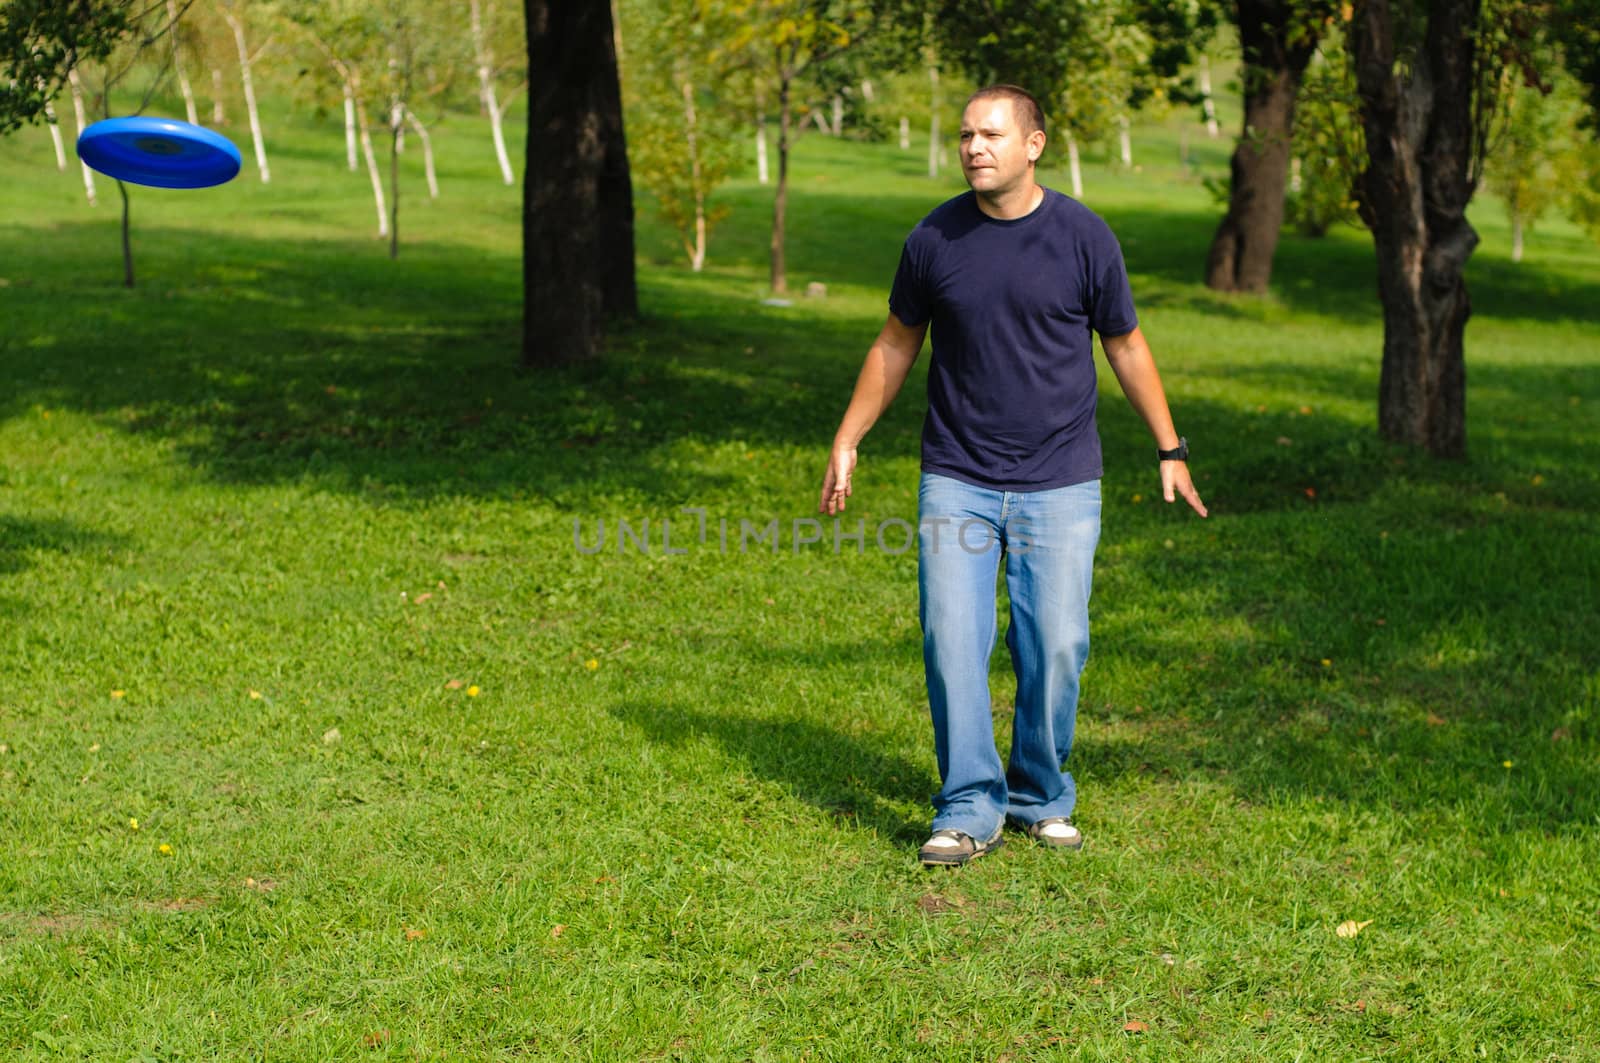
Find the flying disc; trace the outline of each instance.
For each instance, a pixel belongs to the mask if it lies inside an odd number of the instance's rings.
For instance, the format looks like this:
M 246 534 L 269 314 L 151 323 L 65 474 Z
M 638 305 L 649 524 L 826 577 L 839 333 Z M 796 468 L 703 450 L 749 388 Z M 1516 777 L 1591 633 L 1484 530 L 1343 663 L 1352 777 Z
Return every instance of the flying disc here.
M 102 120 L 89 125 L 78 138 L 77 151 L 83 162 L 97 171 L 122 181 L 162 188 L 200 188 L 222 184 L 234 178 L 243 163 L 238 149 L 229 139 L 206 128 L 186 122 L 156 117 L 134 116 Z

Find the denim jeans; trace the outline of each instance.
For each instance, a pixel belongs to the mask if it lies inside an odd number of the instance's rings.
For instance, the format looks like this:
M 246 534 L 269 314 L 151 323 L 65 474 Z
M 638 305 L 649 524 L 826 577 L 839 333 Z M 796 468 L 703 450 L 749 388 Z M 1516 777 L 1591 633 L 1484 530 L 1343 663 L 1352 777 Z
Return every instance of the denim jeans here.
M 991 837 L 1007 815 L 1024 825 L 1073 813 L 1076 796 L 1074 780 L 1063 767 L 1073 743 L 1080 675 L 1089 651 L 1088 607 L 1094 554 L 1100 531 L 1101 497 L 1099 480 L 1038 492 L 1005 492 L 978 487 L 933 473 L 923 473 L 919 493 L 919 591 L 926 677 L 942 789 L 934 796 L 934 829 L 954 828 L 980 839 Z M 988 678 L 996 637 L 996 577 L 1002 557 L 1011 605 L 1006 641 L 1017 682 L 1010 761 L 1003 771 L 995 743 Z

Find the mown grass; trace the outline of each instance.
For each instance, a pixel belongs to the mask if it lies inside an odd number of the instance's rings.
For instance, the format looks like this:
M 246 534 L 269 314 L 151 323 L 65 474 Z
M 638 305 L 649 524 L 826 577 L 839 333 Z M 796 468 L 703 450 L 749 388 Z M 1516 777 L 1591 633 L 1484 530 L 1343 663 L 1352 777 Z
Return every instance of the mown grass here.
M 399 262 L 385 260 L 361 176 L 344 173 L 338 130 L 282 115 L 273 178 L 190 195 L 133 190 L 140 287 L 121 290 L 112 189 L 92 211 L 36 132 L 0 144 L 0 908 L 0 1052 L 13 1059 L 591 1058 L 595 1059 L 1596 1058 L 1600 993 L 1600 638 L 1595 621 L 1600 269 L 1591 243 L 1551 223 L 1515 266 L 1497 206 L 1480 204 L 1469 345 L 1470 460 L 1445 466 L 1378 444 L 1372 424 L 1380 338 L 1369 243 L 1357 231 L 1283 242 L 1272 296 L 1230 300 L 1196 282 L 1215 214 L 1170 129 L 1145 130 L 1132 175 L 1090 159 L 1087 198 L 1122 234 L 1142 311 L 1214 517 L 1202 523 L 1158 503 L 1148 440 L 1108 377 L 1102 410 L 1107 500 L 1075 771 L 1089 847 L 1072 858 L 1015 843 L 963 872 L 928 874 L 913 863 L 936 780 L 923 698 L 912 557 L 877 550 L 871 529 L 913 515 L 920 376 L 867 441 L 849 522 L 866 521 L 866 547 L 793 544 L 908 226 L 957 185 L 925 178 L 921 153 L 807 137 L 796 156 L 791 283 L 826 282 L 827 298 L 762 306 L 768 189 L 738 181 L 706 274 L 690 276 L 641 203 L 642 322 L 617 334 L 605 361 L 553 371 L 518 370 L 518 197 L 499 183 L 485 136 L 465 117 L 438 133 L 444 199 L 427 204 L 411 172 Z M 777 519 L 782 543 L 739 550 L 738 525 Z M 1003 653 L 992 673 L 1001 744 L 1012 692 Z M 651 529 L 649 554 L 615 545 L 621 519 Z M 1227 147 L 1190 138 L 1195 166 L 1220 167 Z

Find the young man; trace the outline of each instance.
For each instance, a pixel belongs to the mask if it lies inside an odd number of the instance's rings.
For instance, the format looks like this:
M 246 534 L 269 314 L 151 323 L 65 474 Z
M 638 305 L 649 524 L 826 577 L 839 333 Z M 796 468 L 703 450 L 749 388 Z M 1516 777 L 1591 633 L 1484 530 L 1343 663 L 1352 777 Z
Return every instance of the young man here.
M 965 107 L 960 133 L 962 169 L 971 191 L 938 206 L 908 236 L 889 301 L 890 315 L 869 352 L 835 438 L 821 490 L 819 510 L 832 515 L 845 510 L 860 441 L 896 396 L 933 325 L 919 501 L 919 590 L 926 676 L 940 778 L 931 837 L 918 854 L 924 865 L 959 865 L 999 847 L 1007 821 L 1047 847 L 1079 848 L 1083 837 L 1071 821 L 1076 795 L 1072 776 L 1062 769 L 1072 747 L 1080 674 L 1088 653 L 1088 600 L 1099 529 L 1101 454 L 1095 419 L 1096 383 L 1092 334 L 1097 333 L 1122 390 L 1154 436 L 1165 501 L 1181 495 L 1202 518 L 1207 513 L 1186 469 L 1187 445 L 1176 433 L 1152 355 L 1138 327 L 1120 247 L 1104 221 L 1079 203 L 1036 183 L 1035 166 L 1046 142 L 1041 109 L 1025 90 L 1000 84 L 977 91 Z M 1006 640 L 1017 682 L 1011 754 L 1003 769 L 994 743 L 987 675 L 996 635 L 994 582 L 1003 559 L 1011 605 Z

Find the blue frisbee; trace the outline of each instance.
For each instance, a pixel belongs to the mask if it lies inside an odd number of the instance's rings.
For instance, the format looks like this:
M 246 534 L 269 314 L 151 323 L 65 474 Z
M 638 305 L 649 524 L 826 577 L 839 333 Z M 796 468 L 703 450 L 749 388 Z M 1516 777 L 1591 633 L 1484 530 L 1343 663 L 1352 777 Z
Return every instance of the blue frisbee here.
M 201 188 L 223 184 L 236 176 L 243 164 L 239 150 L 227 137 L 188 122 L 153 117 L 135 116 L 101 120 L 90 125 L 80 134 L 76 147 L 82 161 L 97 171 L 123 181 L 160 188 Z

